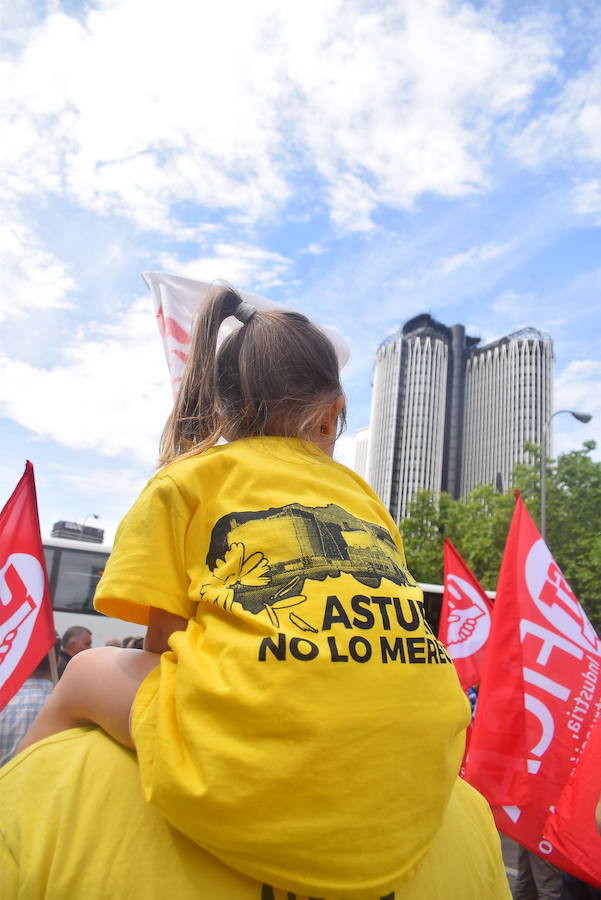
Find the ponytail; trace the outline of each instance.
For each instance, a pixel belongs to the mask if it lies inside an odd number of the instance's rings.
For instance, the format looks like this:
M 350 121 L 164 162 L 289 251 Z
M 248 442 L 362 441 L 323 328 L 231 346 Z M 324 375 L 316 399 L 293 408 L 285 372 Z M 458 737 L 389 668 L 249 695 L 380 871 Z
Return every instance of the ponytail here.
M 234 290 L 229 288 L 215 292 L 199 310 L 193 330 L 190 354 L 173 408 L 164 428 L 160 442 L 160 465 L 183 455 L 189 455 L 191 450 L 196 453 L 214 445 L 221 435 L 222 424 L 219 420 L 216 404 L 216 374 L 215 361 L 218 332 L 223 321 L 234 314 L 242 299 Z

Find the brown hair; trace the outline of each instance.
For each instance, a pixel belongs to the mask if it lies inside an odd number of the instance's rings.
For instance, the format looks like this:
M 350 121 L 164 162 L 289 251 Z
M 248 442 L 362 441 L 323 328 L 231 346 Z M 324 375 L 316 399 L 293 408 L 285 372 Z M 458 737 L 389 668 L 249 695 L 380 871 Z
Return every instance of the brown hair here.
M 194 326 L 190 353 L 176 400 L 162 435 L 160 447 L 160 464 L 165 464 L 177 458 L 195 455 L 214 445 L 222 435 L 229 440 L 250 436 L 277 435 L 310 439 L 324 411 L 342 392 L 335 350 L 326 335 L 300 313 L 284 310 L 257 310 L 245 324 L 231 333 L 216 352 L 218 329 L 227 316 L 234 315 L 242 299 L 232 288 L 218 289 L 201 307 Z M 344 408 L 339 421 L 344 425 Z

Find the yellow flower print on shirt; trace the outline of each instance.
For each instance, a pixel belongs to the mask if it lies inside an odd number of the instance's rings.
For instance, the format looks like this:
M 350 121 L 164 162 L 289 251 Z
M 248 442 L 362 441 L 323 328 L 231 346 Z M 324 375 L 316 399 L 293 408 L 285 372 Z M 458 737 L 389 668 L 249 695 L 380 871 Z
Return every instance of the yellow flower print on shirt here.
M 239 586 L 261 586 L 269 583 L 269 565 L 265 556 L 260 552 L 254 552 L 247 557 L 245 553 L 245 547 L 243 543 L 233 542 L 224 555 L 224 559 L 217 559 L 216 564 L 208 581 L 202 585 L 200 595 L 203 600 L 222 606 L 226 610 L 231 609 L 234 599 L 234 589 Z
M 218 559 L 208 581 L 201 586 L 200 595 L 203 600 L 220 606 L 229 611 L 235 601 L 235 592 L 237 587 L 261 587 L 270 584 L 269 564 L 263 553 L 257 551 L 247 556 L 244 543 L 234 541 L 224 554 L 224 559 Z M 287 609 L 305 602 L 307 598 L 302 594 L 297 594 L 297 589 L 301 582 L 300 576 L 293 576 L 287 583 L 273 594 L 269 603 L 263 601 L 263 608 L 274 626 L 279 627 L 279 619 L 276 610 Z M 315 628 L 296 614 L 289 613 L 290 621 L 302 631 L 318 632 Z

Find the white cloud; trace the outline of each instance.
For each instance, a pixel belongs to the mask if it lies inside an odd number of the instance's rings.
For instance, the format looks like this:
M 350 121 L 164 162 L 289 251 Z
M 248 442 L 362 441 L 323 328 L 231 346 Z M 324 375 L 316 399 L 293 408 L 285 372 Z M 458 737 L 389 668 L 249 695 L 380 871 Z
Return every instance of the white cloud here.
M 33 232 L 25 225 L 8 216 L 6 208 L 0 222 L 0 320 L 25 316 L 36 310 L 52 308 L 64 308 L 74 305 L 67 298 L 77 287 L 63 263 L 42 247 Z
M 55 9 L 35 31 L 26 31 L 21 53 L 1 64 L 0 111 L 6 123 L 0 155 L 3 188 L 13 194 L 67 192 L 74 201 L 103 214 L 116 213 L 130 217 L 144 228 L 170 232 L 178 227 L 176 203 L 196 204 L 209 222 L 217 209 L 252 223 L 282 208 L 291 195 L 296 171 L 307 166 L 323 183 L 313 201 L 326 203 L 335 224 L 346 230 L 369 230 L 376 206 L 408 207 L 425 191 L 453 197 L 480 189 L 488 183 L 487 161 L 496 126 L 523 110 L 537 87 L 553 70 L 554 43 L 544 27 L 528 17 L 510 25 L 494 15 L 494 6 L 480 9 L 452 0 L 405 0 L 403 5 L 387 0 L 377 8 L 361 0 L 316 0 L 283 6 L 276 0 L 227 0 L 211 6 L 180 0 L 150 4 L 141 0 L 116 0 L 92 8 L 78 20 Z
M 439 263 L 437 269 L 438 274 L 445 276 L 463 267 L 472 267 L 497 257 L 507 252 L 512 247 L 511 242 L 503 245 L 488 244 L 481 246 L 473 247 L 468 250 L 443 259 Z
M 504 316 L 511 320 L 518 319 L 525 323 L 528 318 L 537 319 L 540 313 L 536 308 L 537 299 L 532 293 L 524 293 L 513 290 L 504 290 L 492 304 L 492 309 L 496 314 Z
M 559 94 L 549 103 L 550 109 L 533 121 L 513 142 L 513 148 L 518 158 L 531 165 L 537 165 L 556 159 L 571 163 L 575 161 L 597 163 L 601 161 L 601 58 L 594 64 L 567 81 Z
M 327 248 L 323 246 L 318 243 L 310 243 L 306 248 L 304 252 L 314 256 L 319 256 L 326 252 L 327 252 Z
M 0 45 L 5 52 L 17 50 L 22 47 L 30 33 L 39 23 L 37 12 L 33 4 L 24 3 L 23 0 L 4 0 L 0 5 Z
M 146 300 L 138 302 L 118 320 L 107 326 L 97 326 L 94 333 L 67 347 L 64 352 L 64 363 L 45 370 L 0 354 L 0 411 L 37 435 L 49 438 L 67 447 L 90 449 L 102 455 L 113 456 L 125 451 L 152 466 L 158 455 L 158 438 L 170 407 L 170 389 L 166 365 L 150 302 Z
M 360 232 L 367 232 L 373 230 L 374 226 L 371 215 L 378 202 L 378 195 L 370 185 L 351 173 L 343 173 L 337 178 L 333 177 L 333 168 L 327 193 L 331 209 L 332 219 L 336 225 L 345 230 Z
M 282 283 L 283 278 L 289 271 L 292 262 L 280 254 L 249 245 L 217 242 L 212 249 L 213 253 L 183 262 L 176 254 L 160 254 L 159 261 L 163 270 L 176 273 L 181 276 L 207 281 L 222 280 L 241 290 L 268 289 Z
M 275 128 L 277 80 L 256 42 L 260 36 L 248 7 L 208 10 L 181 0 L 155 4 L 126 0 L 91 11 L 83 23 L 58 12 L 49 16 L 14 63 L 4 66 L 8 80 L 2 100 L 3 113 L 11 122 L 3 155 L 15 182 L 18 178 L 18 164 L 26 155 L 40 161 L 38 177 L 21 178 L 22 189 L 45 191 L 60 182 L 79 202 L 102 213 L 125 213 L 146 228 L 170 229 L 170 204 L 180 201 L 244 210 L 256 218 L 285 199 L 286 186 L 271 157 L 278 154 L 279 137 Z
M 119 493 L 126 495 L 133 501 L 143 485 L 143 476 L 139 468 L 125 467 L 105 467 L 97 465 L 82 472 L 76 472 L 55 467 L 47 467 L 54 479 L 69 487 L 74 489 L 83 496 L 98 499 L 106 490 L 107 484 L 117 485 Z M 152 471 L 150 466 L 147 471 L 149 478 Z
M 384 312 L 389 316 L 408 318 L 420 311 L 428 310 L 433 311 L 451 302 L 451 298 L 459 293 L 463 295 L 473 295 L 477 277 L 489 282 L 494 274 L 493 262 L 504 256 L 513 247 L 511 243 L 500 244 L 488 243 L 436 259 L 431 247 L 411 246 L 399 249 L 396 258 L 402 253 L 407 265 L 397 267 L 403 274 L 395 278 L 391 285 L 386 284 L 386 297 L 391 298 L 377 307 L 377 312 Z M 381 261 L 376 257 L 375 262 L 366 268 L 369 273 L 376 270 Z M 393 326 L 388 329 L 388 334 L 397 329 Z M 372 273 L 371 278 L 373 284 L 374 278 Z
M 599 178 L 580 183 L 575 189 L 574 194 L 574 207 L 578 213 L 596 218 L 595 224 L 601 227 L 601 181 Z
M 104 543 L 112 543 L 117 525 L 154 472 L 153 465 L 135 467 L 121 464 L 105 465 L 90 462 L 90 455 L 86 453 L 83 459 L 73 458 L 74 469 L 46 461 L 36 469 L 36 479 L 42 534 L 50 534 L 54 522 L 64 520 L 82 522 L 89 513 L 98 515 L 98 520 L 88 519 L 87 524 L 104 529 Z
M 486 153 L 496 120 L 522 110 L 537 83 L 552 72 L 553 42 L 530 20 L 514 25 L 501 24 L 488 10 L 477 11 L 469 5 L 437 0 L 409 0 L 401 5 L 386 2 L 377 9 L 360 4 L 340 4 L 334 28 L 323 20 L 315 22 L 315 9 L 292 5 L 284 27 L 295 39 L 286 41 L 288 74 L 304 93 L 305 102 L 292 111 L 305 146 L 329 187 L 334 220 L 348 228 L 366 230 L 370 211 L 378 204 L 409 207 L 420 194 L 431 191 L 450 197 L 472 192 L 487 184 Z M 362 184 L 354 221 L 352 215 L 358 181 Z

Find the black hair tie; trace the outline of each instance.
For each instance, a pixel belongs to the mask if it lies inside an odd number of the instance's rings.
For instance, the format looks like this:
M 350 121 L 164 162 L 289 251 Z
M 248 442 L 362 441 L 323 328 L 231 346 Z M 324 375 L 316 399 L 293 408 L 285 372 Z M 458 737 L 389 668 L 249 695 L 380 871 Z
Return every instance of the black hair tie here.
M 256 307 L 242 300 L 239 304 L 233 315 L 241 322 L 245 324 L 253 317 L 256 312 Z

